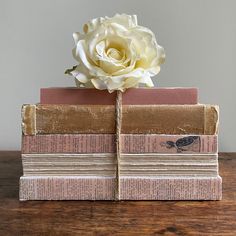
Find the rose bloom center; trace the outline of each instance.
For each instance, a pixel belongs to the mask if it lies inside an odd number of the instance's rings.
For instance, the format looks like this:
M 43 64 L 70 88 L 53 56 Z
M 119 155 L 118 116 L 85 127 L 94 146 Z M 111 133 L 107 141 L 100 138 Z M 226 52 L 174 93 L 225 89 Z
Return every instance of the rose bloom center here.
M 109 48 L 106 53 L 107 53 L 107 56 L 118 61 L 122 59 L 123 57 L 123 53 L 118 50 L 115 48 Z

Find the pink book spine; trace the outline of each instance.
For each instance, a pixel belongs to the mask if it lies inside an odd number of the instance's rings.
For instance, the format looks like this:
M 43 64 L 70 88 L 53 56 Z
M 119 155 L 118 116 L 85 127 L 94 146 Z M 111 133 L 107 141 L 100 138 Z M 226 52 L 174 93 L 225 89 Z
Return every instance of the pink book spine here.
M 120 200 L 221 200 L 222 196 L 222 181 L 220 176 L 199 178 L 194 177 L 190 178 L 172 178 L 168 177 L 164 178 L 138 178 L 128 177 L 120 179 Z M 114 190 L 116 186 L 116 182 L 114 178 L 84 177 L 72 177 L 68 176 L 62 177 L 39 177 L 35 176 L 31 177 L 23 177 L 20 178 L 20 200 L 24 201 L 25 200 L 115 200 L 115 194 Z
M 123 134 L 121 139 L 122 151 L 124 153 L 184 153 L 188 154 L 207 153 L 218 153 L 218 142 L 217 135 L 202 135 L 198 136 L 180 135 L 125 135 Z M 28 154 L 33 153 L 115 153 L 115 136 L 111 134 L 82 134 L 70 135 L 56 134 L 54 135 L 44 135 L 26 136 L 22 136 L 22 153 Z
M 181 105 L 186 104 L 198 104 L 198 88 L 137 88 L 135 89 L 128 89 L 123 95 L 123 105 L 140 105 L 175 104 Z M 116 92 L 110 93 L 104 90 L 90 89 L 66 88 L 41 88 L 40 93 L 40 104 L 59 104 L 82 105 L 111 105 L 115 104 Z

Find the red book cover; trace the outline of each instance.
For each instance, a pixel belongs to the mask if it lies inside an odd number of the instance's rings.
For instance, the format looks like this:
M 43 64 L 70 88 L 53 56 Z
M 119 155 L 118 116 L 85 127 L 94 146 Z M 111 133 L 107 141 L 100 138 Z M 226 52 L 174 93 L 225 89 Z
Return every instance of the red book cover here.
M 198 88 L 132 88 L 123 93 L 122 102 L 125 105 L 147 105 L 170 104 L 182 105 L 187 104 L 198 104 Z M 56 87 L 58 88 L 41 88 L 40 93 L 40 104 L 58 104 L 81 105 L 111 105 L 115 104 L 116 92 L 110 93 L 105 90 L 90 89 L 80 88 L 72 88 L 68 87 L 66 88 L 60 87 L 62 88 Z

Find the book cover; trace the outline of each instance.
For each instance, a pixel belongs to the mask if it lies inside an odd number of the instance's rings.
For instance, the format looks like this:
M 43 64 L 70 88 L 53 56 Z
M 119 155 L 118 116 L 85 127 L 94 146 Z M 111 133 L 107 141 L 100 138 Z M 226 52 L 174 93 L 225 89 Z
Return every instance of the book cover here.
M 204 153 L 217 153 L 218 142 L 217 135 L 198 135 L 193 136 L 189 135 L 172 135 L 142 134 L 121 134 L 121 153 L 174 153 L 187 153 L 191 154 Z M 98 153 L 116 153 L 115 140 L 115 135 L 111 134 L 53 134 L 55 135 L 48 134 L 42 135 L 22 135 L 22 153 Z
M 120 185 L 120 200 L 221 200 L 222 196 L 222 180 L 220 176 L 214 177 L 193 177 L 189 178 L 187 177 L 173 178 L 169 177 L 155 178 L 141 178 L 127 177 L 121 178 Z M 41 177 L 35 176 L 29 177 L 20 177 L 20 201 L 31 200 L 115 200 L 115 184 L 116 186 L 115 178 L 105 177 L 95 177 L 97 176 L 87 177 L 59 176 L 54 177 L 50 176 Z
M 144 105 L 167 104 L 198 104 L 198 88 L 131 88 L 123 94 L 123 105 Z M 41 88 L 40 93 L 40 104 L 58 104 L 81 105 L 114 105 L 116 97 L 116 92 L 110 93 L 105 90 L 90 89 L 72 88 L 61 88 Z
M 121 133 L 128 134 L 192 134 L 201 135 L 199 134 L 212 135 L 217 134 L 218 128 L 218 106 L 212 105 L 128 105 L 124 105 L 122 108 L 122 124 Z M 22 130 L 24 135 L 47 134 L 70 134 L 83 133 L 87 134 L 92 133 L 115 133 L 115 107 L 111 105 L 46 105 L 39 104 L 35 105 L 24 105 L 22 108 Z

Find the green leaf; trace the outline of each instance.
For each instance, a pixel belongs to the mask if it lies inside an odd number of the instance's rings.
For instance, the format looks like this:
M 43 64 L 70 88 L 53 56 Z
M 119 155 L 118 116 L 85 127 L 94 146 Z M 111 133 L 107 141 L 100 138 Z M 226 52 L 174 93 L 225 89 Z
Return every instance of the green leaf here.
M 63 73 L 71 75 L 71 72 L 75 70 L 77 66 L 74 66 L 70 69 L 68 69 Z

